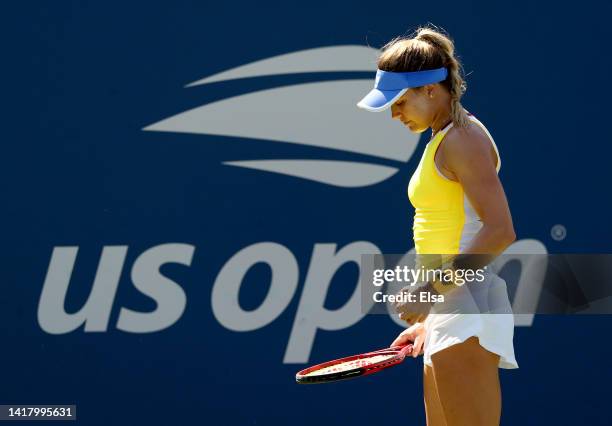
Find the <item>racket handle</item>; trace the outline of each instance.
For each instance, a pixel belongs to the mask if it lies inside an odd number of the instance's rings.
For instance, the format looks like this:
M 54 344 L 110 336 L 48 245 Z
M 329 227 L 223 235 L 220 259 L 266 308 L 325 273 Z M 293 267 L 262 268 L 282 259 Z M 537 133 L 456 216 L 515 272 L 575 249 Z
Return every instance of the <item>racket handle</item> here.
M 413 348 L 413 344 L 412 343 L 408 343 L 410 344 L 404 345 L 405 346 L 401 347 L 400 352 L 401 356 L 405 357 L 406 356 L 412 353 Z

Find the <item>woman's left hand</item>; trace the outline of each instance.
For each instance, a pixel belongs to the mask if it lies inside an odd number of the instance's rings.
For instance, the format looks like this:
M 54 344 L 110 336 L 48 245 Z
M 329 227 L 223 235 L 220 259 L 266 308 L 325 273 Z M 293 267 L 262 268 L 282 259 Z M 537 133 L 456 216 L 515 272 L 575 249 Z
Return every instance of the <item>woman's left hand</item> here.
M 415 358 L 422 353 L 424 343 L 426 335 L 426 330 L 423 324 L 419 322 L 413 325 L 399 334 L 397 338 L 392 342 L 391 347 L 398 346 L 402 346 L 411 343 L 413 344 L 413 349 L 411 355 Z

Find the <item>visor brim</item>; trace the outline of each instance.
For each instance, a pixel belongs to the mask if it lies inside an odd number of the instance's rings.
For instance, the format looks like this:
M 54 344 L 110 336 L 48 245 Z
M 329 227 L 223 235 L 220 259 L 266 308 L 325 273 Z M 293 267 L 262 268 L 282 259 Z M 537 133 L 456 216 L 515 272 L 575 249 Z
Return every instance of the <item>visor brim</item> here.
M 357 105 L 358 107 L 372 112 L 378 112 L 386 110 L 404 94 L 409 88 L 404 88 L 406 89 L 387 91 L 382 91 L 378 89 L 372 89 Z

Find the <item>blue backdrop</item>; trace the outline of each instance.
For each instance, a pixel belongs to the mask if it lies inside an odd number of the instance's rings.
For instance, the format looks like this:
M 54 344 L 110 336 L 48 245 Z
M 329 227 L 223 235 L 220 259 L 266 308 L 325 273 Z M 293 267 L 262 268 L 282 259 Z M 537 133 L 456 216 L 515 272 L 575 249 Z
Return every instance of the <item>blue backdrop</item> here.
M 423 424 L 420 359 L 377 376 L 328 386 L 296 386 L 293 374 L 307 363 L 387 345 L 402 328 L 386 316 L 359 316 L 355 310 L 341 311 L 354 292 L 359 269 L 353 261 L 329 266 L 335 252 L 349 247 L 401 254 L 412 248 L 412 210 L 406 196 L 406 185 L 419 160 L 428 133 L 419 142 L 384 113 L 374 118 L 354 106 L 373 76 L 375 52 L 385 41 L 430 21 L 452 34 L 469 78 L 464 103 L 491 131 L 502 154 L 501 176 L 510 204 L 518 238 L 553 253 L 608 252 L 612 235 L 611 204 L 605 184 L 610 179 L 608 132 L 610 6 L 588 0 L 565 8 L 554 2 L 437 2 L 433 5 L 307 2 L 57 2 L 5 5 L 1 29 L 4 48 L 3 81 L 3 284 L 0 311 L 2 342 L 0 404 L 76 404 L 82 424 L 160 424 L 293 425 L 392 422 Z M 516 327 L 515 342 L 520 370 L 502 371 L 504 425 L 609 425 L 607 380 L 610 376 L 609 316 L 537 316 L 529 326 Z M 317 314 L 321 308 L 332 312 L 328 324 Z M 550 235 L 554 225 L 562 225 L 566 236 Z M 228 71 L 213 81 L 185 86 Z M 302 344 L 301 333 L 312 336 L 311 344 Z M 93 298 L 94 279 L 102 296 Z M 65 298 L 60 288 L 70 280 Z M 322 296 L 324 308 L 312 304 Z

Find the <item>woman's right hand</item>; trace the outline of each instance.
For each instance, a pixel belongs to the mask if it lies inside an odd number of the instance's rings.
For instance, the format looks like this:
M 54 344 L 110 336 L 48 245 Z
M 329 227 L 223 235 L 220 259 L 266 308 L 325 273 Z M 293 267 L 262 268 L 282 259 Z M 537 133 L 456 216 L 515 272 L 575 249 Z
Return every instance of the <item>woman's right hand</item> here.
M 402 346 L 410 343 L 414 344 L 413 345 L 412 355 L 415 359 L 417 356 L 422 354 L 423 346 L 426 334 L 426 330 L 422 322 L 417 322 L 399 334 L 397 338 L 392 342 L 391 347 Z

